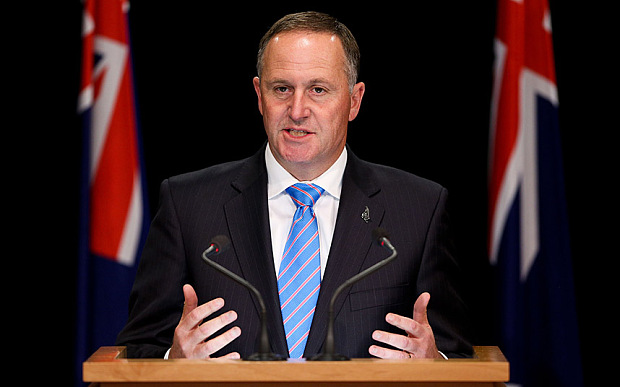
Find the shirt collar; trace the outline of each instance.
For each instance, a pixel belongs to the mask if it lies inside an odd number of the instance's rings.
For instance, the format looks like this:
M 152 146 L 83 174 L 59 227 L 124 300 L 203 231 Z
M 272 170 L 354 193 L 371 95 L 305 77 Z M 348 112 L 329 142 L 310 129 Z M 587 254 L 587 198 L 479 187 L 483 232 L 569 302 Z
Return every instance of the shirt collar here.
M 269 145 L 266 145 L 265 158 L 268 180 L 268 200 L 284 192 L 285 189 L 299 181 L 281 166 L 274 157 L 270 149 Z M 312 181 L 303 181 L 306 183 L 313 183 L 318 185 L 324 189 L 326 193 L 340 200 L 342 185 L 342 180 L 347 161 L 347 151 L 345 147 L 337 160 L 328 170 Z

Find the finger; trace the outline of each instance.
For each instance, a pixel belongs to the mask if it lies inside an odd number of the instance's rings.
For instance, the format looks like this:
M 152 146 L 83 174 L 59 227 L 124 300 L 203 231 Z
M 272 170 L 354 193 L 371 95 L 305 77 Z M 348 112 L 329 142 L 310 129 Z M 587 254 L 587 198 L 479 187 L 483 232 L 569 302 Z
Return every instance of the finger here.
M 369 347 L 369 353 L 374 356 L 384 359 L 408 359 L 412 356 L 407 352 L 396 350 L 389 349 L 374 345 Z
M 399 349 L 404 351 L 413 352 L 412 339 L 408 337 L 401 335 L 383 331 L 377 330 L 373 332 L 372 337 L 375 340 Z
M 200 341 L 204 340 L 208 338 L 216 332 L 237 319 L 237 313 L 234 311 L 229 311 L 225 313 L 200 325 L 199 330 L 201 336 Z
M 198 346 L 198 350 L 201 352 L 201 357 L 209 357 L 214 353 L 218 351 L 230 343 L 241 335 L 241 329 L 235 326 L 222 334 L 214 338 L 209 340 L 202 344 Z
M 414 305 L 413 315 L 413 319 L 419 323 L 425 325 L 429 325 L 427 314 L 427 307 L 430 300 L 430 295 L 428 292 L 424 292 L 419 296 Z
M 221 298 L 216 298 L 191 310 L 181 321 L 179 324 L 179 328 L 187 330 L 191 330 L 197 327 L 206 318 L 223 307 L 224 305 L 224 300 Z
M 386 316 L 386 321 L 390 324 L 406 332 L 409 336 L 416 337 L 420 337 L 423 333 L 423 327 L 417 322 L 410 318 L 405 317 L 392 313 L 388 313 Z
M 221 358 L 230 359 L 240 359 L 241 357 L 239 353 L 237 352 L 231 352 L 233 353 L 229 353 L 221 357 Z
M 197 307 L 198 299 L 194 289 L 191 285 L 187 284 L 183 286 L 184 302 L 183 310 L 181 320 L 190 312 Z

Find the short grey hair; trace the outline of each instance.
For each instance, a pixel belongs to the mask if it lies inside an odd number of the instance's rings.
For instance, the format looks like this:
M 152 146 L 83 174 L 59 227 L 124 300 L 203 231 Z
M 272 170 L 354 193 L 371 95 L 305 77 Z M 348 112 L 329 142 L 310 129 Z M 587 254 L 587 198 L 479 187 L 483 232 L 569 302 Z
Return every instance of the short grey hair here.
M 305 31 L 317 33 L 327 33 L 338 36 L 342 44 L 345 54 L 345 71 L 347 75 L 349 88 L 351 92 L 357 81 L 360 65 L 360 53 L 358 45 L 354 37 L 348 28 L 343 24 L 333 17 L 327 14 L 318 12 L 309 11 L 286 15 L 277 21 L 260 40 L 257 58 L 257 70 L 259 79 L 262 73 L 264 54 L 266 48 L 270 40 L 276 35 L 283 32 L 301 31 Z

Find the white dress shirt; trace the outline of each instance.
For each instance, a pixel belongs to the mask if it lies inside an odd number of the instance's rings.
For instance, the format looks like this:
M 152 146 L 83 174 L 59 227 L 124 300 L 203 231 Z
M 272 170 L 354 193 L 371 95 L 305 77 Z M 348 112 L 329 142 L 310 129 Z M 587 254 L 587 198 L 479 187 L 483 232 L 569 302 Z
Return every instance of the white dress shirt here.
M 267 189 L 270 226 L 275 273 L 277 278 L 287 237 L 297 208 L 285 189 L 299 181 L 281 166 L 274 157 L 268 145 L 265 152 L 266 167 L 268 176 L 268 185 Z M 325 191 L 313 206 L 317 219 L 320 245 L 321 277 L 322 279 L 330 249 L 336 221 L 342 186 L 342 180 L 347 160 L 347 152 L 345 147 L 343 152 L 333 165 L 321 175 L 312 181 L 304 181 L 304 183 L 311 183 L 321 186 Z

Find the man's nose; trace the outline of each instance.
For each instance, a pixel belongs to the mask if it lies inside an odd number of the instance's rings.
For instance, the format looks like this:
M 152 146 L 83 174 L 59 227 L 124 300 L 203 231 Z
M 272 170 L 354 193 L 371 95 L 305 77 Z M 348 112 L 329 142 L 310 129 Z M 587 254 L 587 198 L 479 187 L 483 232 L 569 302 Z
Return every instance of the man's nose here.
M 289 115 L 292 120 L 297 122 L 301 121 L 309 116 L 310 112 L 308 105 L 307 95 L 302 91 L 295 91 L 289 107 Z

